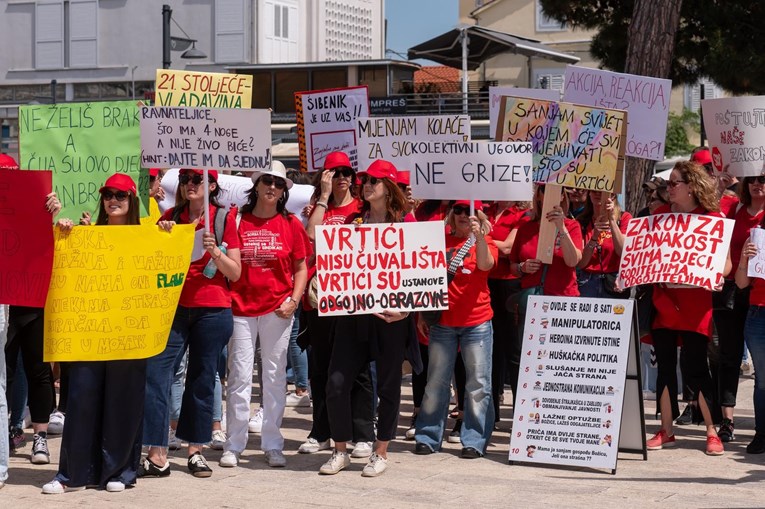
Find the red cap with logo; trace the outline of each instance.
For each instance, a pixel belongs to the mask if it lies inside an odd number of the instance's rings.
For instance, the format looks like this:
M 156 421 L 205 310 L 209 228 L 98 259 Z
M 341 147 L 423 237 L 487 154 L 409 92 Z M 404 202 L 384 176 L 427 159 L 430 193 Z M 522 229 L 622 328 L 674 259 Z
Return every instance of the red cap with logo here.
M 704 165 L 712 163 L 712 158 L 709 149 L 705 147 L 692 155 L 690 159 L 691 161 L 701 165 Z
M 483 210 L 484 206 L 482 202 L 483 201 L 477 200 L 473 201 L 473 202 L 475 210 Z M 460 205 L 469 207 L 471 202 L 469 201 L 471 200 L 459 200 L 454 203 L 454 206 Z
M 397 183 L 402 185 L 409 186 L 410 184 L 410 171 L 408 170 L 397 171 Z
M 18 170 L 19 166 L 15 159 L 9 155 L 0 153 L 0 169 Z
M 335 151 L 327 155 L 324 162 L 324 169 L 327 170 L 336 168 L 341 167 L 345 167 L 352 168 L 348 155 L 346 153 L 339 151 Z
M 192 173 L 196 174 L 203 175 L 203 170 L 195 168 L 182 168 L 179 173 L 180 175 Z M 218 179 L 218 172 L 215 170 L 208 170 L 208 174 L 216 183 Z
M 387 178 L 396 184 L 398 181 L 398 173 L 396 167 L 389 161 L 378 159 L 371 163 L 366 172 L 359 172 L 359 176 L 367 175 L 371 177 L 380 178 Z
M 129 175 L 122 173 L 116 173 L 107 179 L 103 186 L 98 190 L 101 194 L 107 188 L 115 189 L 119 191 L 132 192 L 135 196 L 137 193 L 136 185 L 134 181 Z

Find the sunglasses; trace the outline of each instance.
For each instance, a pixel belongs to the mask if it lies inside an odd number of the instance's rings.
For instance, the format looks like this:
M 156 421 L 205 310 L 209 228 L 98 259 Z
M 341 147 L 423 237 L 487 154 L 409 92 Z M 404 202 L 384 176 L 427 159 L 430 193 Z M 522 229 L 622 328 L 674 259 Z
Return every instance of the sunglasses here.
M 124 201 L 129 197 L 129 193 L 124 191 L 120 191 L 114 192 L 110 190 L 105 190 L 102 195 L 104 201 L 108 201 L 114 199 L 120 202 Z
M 337 179 L 342 177 L 345 178 L 352 178 L 354 175 L 354 171 L 349 168 L 345 168 L 341 170 L 340 169 L 336 170 L 335 171 L 332 177 L 333 179 Z
M 382 178 L 372 177 L 365 175 L 361 177 L 361 181 L 362 185 L 369 183 L 370 185 L 374 186 L 378 183 L 383 181 L 383 179 Z
M 688 182 L 684 180 L 668 180 L 667 183 L 667 187 L 670 188 L 674 188 L 681 184 L 687 184 Z
M 198 174 L 194 174 L 193 176 L 187 174 L 183 174 L 179 176 L 179 183 L 182 185 L 186 185 L 190 182 L 195 185 L 200 185 L 203 181 L 203 176 Z
M 457 205 L 452 207 L 452 211 L 454 215 L 469 215 L 470 210 L 468 206 L 461 205 Z
M 260 177 L 259 182 L 263 184 L 267 187 L 274 185 L 276 189 L 280 189 L 282 190 L 286 188 L 287 184 L 285 180 L 279 177 L 275 177 L 268 175 L 264 175 Z
M 747 183 L 750 185 L 757 183 L 761 184 L 765 184 L 765 175 L 759 175 L 761 176 L 751 177 L 746 177 Z

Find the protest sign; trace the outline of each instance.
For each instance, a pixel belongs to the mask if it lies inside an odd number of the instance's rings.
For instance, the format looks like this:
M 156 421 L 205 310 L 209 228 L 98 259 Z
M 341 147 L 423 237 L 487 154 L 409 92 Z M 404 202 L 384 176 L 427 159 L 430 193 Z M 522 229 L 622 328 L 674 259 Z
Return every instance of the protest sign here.
M 614 192 L 617 171 L 624 166 L 624 152 L 627 114 L 622 111 L 514 97 L 503 96 L 501 105 L 498 131 L 501 135 L 501 141 L 525 141 L 533 143 L 534 157 L 534 181 L 592 190 Z
M 712 290 L 723 283 L 723 274 L 734 224 L 733 220 L 697 214 L 677 213 L 667 213 L 638 218 L 633 218 L 628 222 L 620 266 L 618 281 L 622 288 L 653 283 L 666 283 L 699 287 Z
M 58 218 L 68 218 L 78 221 L 83 211 L 95 212 L 99 198 L 99 190 L 107 178 L 118 172 L 130 175 L 138 186 L 139 196 L 148 195 L 148 179 L 140 180 L 140 138 L 138 109 L 134 101 L 119 102 L 73 103 L 46 105 L 29 105 L 19 107 L 20 168 L 28 170 L 51 170 L 53 174 L 53 188 L 62 204 L 62 210 Z M 148 202 L 141 201 L 141 216 L 147 215 Z
M 566 69 L 563 102 L 628 111 L 628 121 L 625 154 L 629 156 L 659 161 L 663 160 L 670 98 L 672 84 L 671 80 L 568 65 Z
M 369 116 L 368 90 L 366 86 L 303 92 L 295 92 L 298 139 L 301 171 L 315 172 L 322 169 L 325 157 L 330 153 L 336 151 L 344 151 L 349 157 L 353 168 L 358 171 L 359 167 L 357 155 L 356 119 Z
M 532 146 L 528 143 L 474 142 L 465 143 L 417 141 L 411 143 L 412 154 L 411 183 L 413 197 L 420 199 L 470 199 L 526 201 L 531 200 L 533 195 L 532 170 Z
M 765 173 L 765 96 L 749 96 L 701 100 L 704 125 L 711 149 L 713 166 L 719 172 L 725 171 L 733 176 L 755 176 Z
M 630 300 L 530 296 L 523 336 L 521 361 L 510 444 L 509 461 L 615 469 L 621 425 L 634 303 Z
M 174 106 L 204 108 L 251 108 L 253 75 L 201 72 L 197 71 L 158 69 L 156 73 L 156 106 Z
M 69 234 L 56 230 L 53 272 L 45 309 L 44 360 L 50 362 L 138 359 L 151 357 L 164 350 L 189 265 L 195 225 L 176 225 L 170 235 L 153 225 L 141 226 L 75 226 Z
M 52 216 L 45 208 L 46 196 L 52 192 L 52 174 L 48 171 L 28 171 L 0 170 L 0 304 L 36 307 L 43 307 L 50 281 L 53 258 L 53 237 Z
M 422 223 L 360 224 L 321 226 L 316 227 L 316 256 L 319 314 L 323 316 L 379 313 L 386 310 L 397 311 L 418 311 L 448 309 L 448 296 L 443 223 L 437 222 L 420 222 Z
M 271 168 L 271 142 L 270 111 L 261 109 L 213 109 L 170 107 L 142 107 L 140 113 L 141 161 L 144 166 L 174 167 L 178 166 L 225 170 L 250 171 Z
M 549 101 L 560 101 L 560 92 L 552 89 L 541 89 L 519 88 L 508 86 L 495 86 L 489 88 L 489 117 L 490 127 L 489 134 L 490 138 L 494 139 L 497 133 L 498 118 L 502 96 L 524 97 Z
M 758 227 L 750 229 L 750 241 L 754 244 L 757 249 L 757 254 L 749 259 L 748 266 L 747 276 L 750 277 L 765 279 L 765 229 Z
M 382 159 L 392 162 L 399 170 L 412 169 L 418 146 L 423 142 L 448 142 L 461 143 L 471 141 L 470 118 L 466 115 L 440 115 L 436 116 L 375 117 L 361 117 L 357 119 L 357 129 L 356 133 L 359 167 L 366 168 L 375 160 Z

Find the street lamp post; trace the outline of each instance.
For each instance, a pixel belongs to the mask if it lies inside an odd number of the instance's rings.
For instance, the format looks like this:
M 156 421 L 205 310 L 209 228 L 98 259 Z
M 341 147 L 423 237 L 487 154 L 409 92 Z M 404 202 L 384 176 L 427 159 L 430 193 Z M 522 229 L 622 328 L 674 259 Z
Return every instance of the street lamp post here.
M 162 8 L 163 24 L 163 69 L 167 69 L 170 68 L 171 62 L 171 45 L 170 24 L 172 16 L 172 10 L 168 4 L 164 4 Z
M 208 56 L 203 52 L 195 48 L 196 39 L 191 39 L 177 23 L 176 24 L 187 37 L 185 38 L 171 36 L 172 8 L 165 3 L 162 8 L 163 24 L 163 28 L 162 32 L 163 38 L 163 69 L 169 69 L 171 65 L 171 51 L 185 51 L 181 54 L 181 58 L 188 59 L 204 59 Z

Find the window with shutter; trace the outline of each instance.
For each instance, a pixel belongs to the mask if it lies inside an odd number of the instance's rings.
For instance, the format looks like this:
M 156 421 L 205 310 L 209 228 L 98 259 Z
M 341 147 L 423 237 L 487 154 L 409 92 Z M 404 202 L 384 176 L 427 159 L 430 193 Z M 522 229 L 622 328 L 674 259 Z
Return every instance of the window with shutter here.
M 684 106 L 694 112 L 698 113 L 700 109 L 701 93 L 701 85 L 704 84 L 704 95 L 703 99 L 710 99 L 722 97 L 723 93 L 722 89 L 711 80 L 707 78 L 702 78 L 699 82 L 693 85 L 685 85 L 684 94 Z
M 235 62 L 248 62 L 247 23 L 247 2 L 243 0 L 215 0 L 215 61 L 220 63 Z
M 69 0 L 69 67 L 97 67 L 98 4 L 98 0 Z
M 262 27 L 264 27 L 262 57 L 263 63 L 273 63 L 294 62 L 298 61 L 298 8 L 296 3 L 287 1 L 278 2 L 267 0 L 264 4 Z
M 35 69 L 55 69 L 64 67 L 64 0 L 38 0 L 35 6 Z
M 566 29 L 565 25 L 554 19 L 549 17 L 544 14 L 539 0 L 535 0 L 536 14 L 536 30 L 540 32 L 561 31 L 565 31 Z
M 565 82 L 565 76 L 564 74 L 543 69 L 534 70 L 534 81 L 531 85 L 532 88 L 540 88 L 556 90 L 562 93 Z

